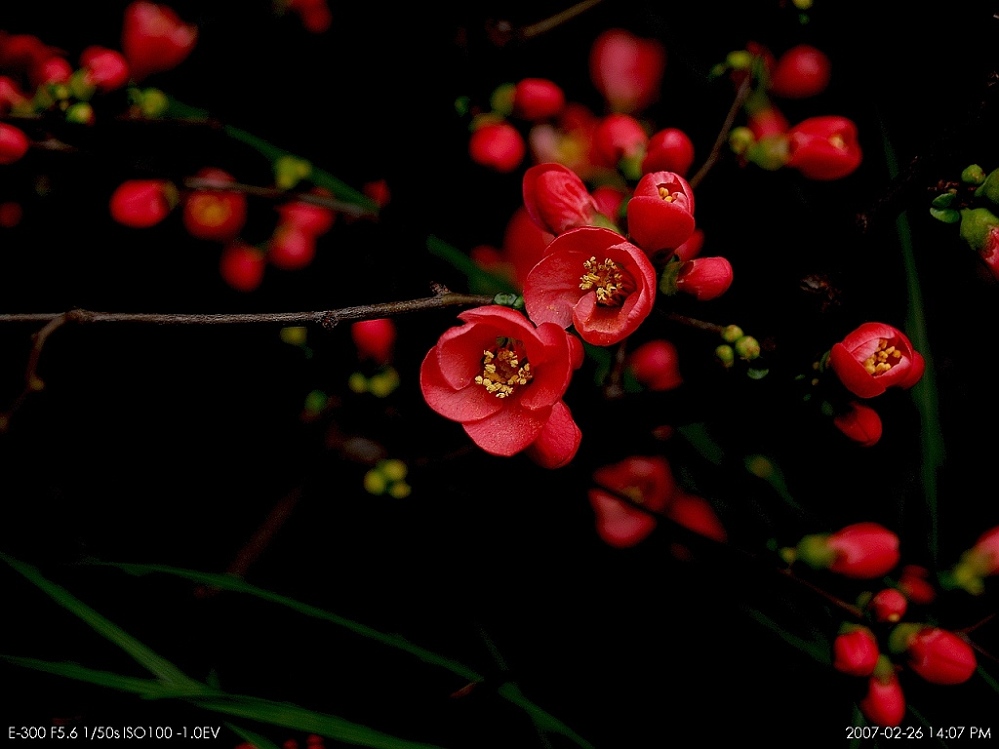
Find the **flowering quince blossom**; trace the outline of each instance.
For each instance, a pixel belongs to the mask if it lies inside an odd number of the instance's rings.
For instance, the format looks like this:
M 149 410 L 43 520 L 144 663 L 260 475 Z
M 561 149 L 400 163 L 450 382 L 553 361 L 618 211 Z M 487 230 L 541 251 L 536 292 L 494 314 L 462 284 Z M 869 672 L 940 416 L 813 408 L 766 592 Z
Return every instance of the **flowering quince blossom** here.
M 962 683 L 968 680 L 977 669 L 977 660 L 974 651 L 966 641 L 950 631 L 937 627 L 913 624 L 902 625 L 892 634 L 892 638 L 903 640 L 910 668 L 926 681 L 937 684 L 950 685 Z
M 664 249 L 675 249 L 690 238 L 695 228 L 693 190 L 685 179 L 675 172 L 660 171 L 646 174 L 639 181 L 627 206 L 628 232 L 632 240 L 648 254 Z
M 906 701 L 897 676 L 891 668 L 886 668 L 884 675 L 876 672 L 869 677 L 867 695 L 857 704 L 864 715 L 872 724 L 882 726 L 898 726 L 904 718 L 906 709 Z
M 439 414 L 461 424 L 471 439 L 489 454 L 510 456 L 531 448 L 531 458 L 552 469 L 566 464 L 574 457 L 582 436 L 562 398 L 569 384 L 576 356 L 566 332 L 557 325 L 546 323 L 535 326 L 521 314 L 507 307 L 491 305 L 462 312 L 459 317 L 465 324 L 447 330 L 423 360 L 420 376 L 421 389 L 428 405 Z
M 619 342 L 635 331 L 652 310 L 656 292 L 656 275 L 652 264 L 641 250 L 612 230 L 585 226 L 560 235 L 548 246 L 546 253 L 528 275 L 524 289 L 524 300 L 529 317 L 536 323 L 554 323 L 563 328 L 572 325 L 583 340 L 594 345 L 605 346 Z
M 836 670 L 849 675 L 862 677 L 871 676 L 879 659 L 879 650 L 875 636 L 869 628 L 857 625 L 848 628 L 836 637 L 833 644 L 833 666 Z
M 700 301 L 707 301 L 722 295 L 732 285 L 734 273 L 730 262 L 725 258 L 718 256 L 697 258 L 683 263 L 676 276 L 675 284 L 677 290 L 691 295 Z
M 845 527 L 833 533 L 807 535 L 797 545 L 797 557 L 816 569 L 826 569 L 850 578 L 865 579 L 880 577 L 892 569 L 899 561 L 899 538 L 894 532 L 874 522 L 859 522 Z
M 862 152 L 858 143 L 856 125 L 848 118 L 837 116 L 821 116 L 803 120 L 788 131 L 788 155 L 787 166 L 799 170 L 807 179 L 820 180 L 833 180 L 845 177 L 857 169 L 862 160 Z
M 557 163 L 547 163 L 534 166 L 525 171 L 522 185 L 525 208 L 533 221 L 544 231 L 557 236 L 572 229 L 595 224 L 600 216 L 597 205 L 580 177 L 570 169 Z
M 641 38 L 624 29 L 615 28 L 606 30 L 596 39 L 591 48 L 589 61 L 591 78 L 597 90 L 601 93 L 611 110 L 616 112 L 635 113 L 645 109 L 657 99 L 666 63 L 666 49 L 658 40 Z
M 668 462 L 661 456 L 631 456 L 617 463 L 601 467 L 593 474 L 593 480 L 598 486 L 589 490 L 588 496 L 596 517 L 596 529 L 601 538 L 610 545 L 621 548 L 634 546 L 651 534 L 658 522 L 653 515 L 665 511 L 677 490 Z M 627 503 L 607 490 L 611 490 L 627 497 L 637 504 L 647 508 L 649 513 Z
M 899 330 L 887 324 L 870 322 L 862 325 L 832 347 L 829 357 L 829 364 L 846 388 L 859 397 L 870 398 L 884 393 L 888 387 L 895 386 L 906 388 L 913 386 L 921 377 L 925 368 L 924 358 L 913 348 L 908 338 Z
M 124 14 L 122 34 L 122 50 L 130 68 L 133 80 L 139 81 L 151 74 L 169 70 L 176 67 L 191 53 L 198 36 L 197 25 L 184 23 L 172 8 L 143 0 L 138 0 L 127 7 Z
M 851 401 L 848 410 L 833 417 L 833 424 L 847 437 L 865 447 L 871 446 L 877 443 L 882 435 L 882 421 L 874 409 L 855 401 Z

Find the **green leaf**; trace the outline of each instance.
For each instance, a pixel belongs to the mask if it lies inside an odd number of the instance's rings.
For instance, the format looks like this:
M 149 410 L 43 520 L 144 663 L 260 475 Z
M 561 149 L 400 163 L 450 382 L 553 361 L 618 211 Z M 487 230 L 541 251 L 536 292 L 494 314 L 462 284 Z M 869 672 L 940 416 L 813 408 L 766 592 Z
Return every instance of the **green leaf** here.
M 949 208 L 953 203 L 956 198 L 955 194 L 950 192 L 938 194 L 931 203 L 931 207 L 939 209 Z
M 125 692 L 138 694 L 148 699 L 173 698 L 189 696 L 204 692 L 207 688 L 195 683 L 190 689 L 178 690 L 176 686 L 152 679 L 130 677 L 114 673 L 92 669 L 75 663 L 50 661 L 0 654 L 0 658 L 12 664 L 30 669 Z
M 540 729 L 562 735 L 571 740 L 579 746 L 588 749 L 594 749 L 593 745 L 581 737 L 565 724 L 524 697 L 518 686 L 512 682 L 506 682 L 498 688 L 498 693 L 510 702 L 524 710 Z
M 959 223 L 961 219 L 961 215 L 959 211 L 952 209 L 940 209 L 931 207 L 929 211 L 932 217 L 946 224 L 952 224 Z
M 747 376 L 751 379 L 756 380 L 760 380 L 767 376 L 769 372 L 769 369 L 764 369 L 754 368 L 750 367 L 752 368 L 747 369 Z
M 34 567 L 0 552 L 0 558 L 57 602 L 87 624 L 99 634 L 125 651 L 141 665 L 160 679 L 174 684 L 189 685 L 198 684 L 174 665 L 160 656 L 109 620 L 79 600 L 63 588 L 48 580 Z
M 471 287 L 478 293 L 490 294 L 505 293 L 520 294 L 515 286 L 502 277 L 484 270 L 473 261 L 466 254 L 432 234 L 427 240 L 427 249 L 433 255 L 445 261 L 457 270 L 466 276 Z

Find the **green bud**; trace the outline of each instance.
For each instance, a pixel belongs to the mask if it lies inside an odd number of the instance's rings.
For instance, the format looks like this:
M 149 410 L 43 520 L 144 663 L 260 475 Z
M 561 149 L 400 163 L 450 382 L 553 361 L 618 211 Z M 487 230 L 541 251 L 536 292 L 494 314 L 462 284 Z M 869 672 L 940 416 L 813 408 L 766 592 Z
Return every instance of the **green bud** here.
M 519 298 L 521 300 L 523 298 L 513 293 L 499 293 L 494 297 L 493 302 L 495 304 L 508 307 L 515 307 Z
M 740 155 L 744 154 L 748 148 L 755 143 L 755 137 L 751 129 L 745 126 L 741 126 L 731 129 L 729 136 L 729 145 L 733 153 Z
M 734 325 L 729 325 L 724 328 L 721 334 L 723 340 L 728 343 L 735 343 L 739 338 L 743 337 L 744 334 L 742 330 L 739 326 L 732 324 Z
M 388 487 L 388 482 L 380 472 L 375 469 L 371 469 L 364 475 L 363 483 L 365 490 L 374 495 L 382 495 Z
M 282 341 L 290 345 L 300 346 L 306 344 L 307 334 L 307 329 L 303 326 L 287 326 L 280 329 L 279 336 Z
M 321 391 L 314 390 L 307 394 L 304 404 L 305 410 L 311 413 L 318 413 L 325 407 L 328 401 L 327 395 Z
M 490 105 L 493 111 L 499 113 L 505 117 L 510 115 L 513 110 L 516 86 L 511 83 L 506 83 L 501 85 L 495 89 L 490 98 Z
M 973 209 L 962 209 L 961 214 L 960 235 L 967 243 L 972 250 L 979 251 L 985 249 L 991 230 L 999 225 L 999 218 L 986 208 L 977 208 Z
M 829 547 L 828 540 L 830 534 L 812 534 L 804 537 L 800 540 L 796 548 L 796 557 L 815 569 L 826 569 L 836 560 L 836 551 Z
M 742 359 L 748 361 L 756 359 L 760 356 L 761 350 L 760 345 L 756 339 L 750 336 L 743 336 L 735 342 L 734 347 L 735 353 Z
M 73 97 L 82 101 L 87 101 L 91 99 L 96 91 L 96 87 L 89 81 L 89 76 L 86 70 L 80 69 L 72 74 L 69 81 L 69 89 Z
M 774 171 L 784 166 L 789 159 L 787 135 L 777 134 L 764 137 L 754 143 L 745 151 L 744 155 L 747 160 L 768 171 Z
M 289 190 L 295 187 L 300 181 L 309 177 L 312 171 L 312 164 L 306 160 L 290 155 L 284 155 L 275 160 L 273 165 L 276 188 L 283 190 Z
M 95 118 L 93 108 L 89 103 L 81 101 L 73 104 L 66 111 L 66 120 L 72 123 L 86 125 L 93 124 Z
M 141 91 L 141 97 L 139 101 L 139 108 L 144 117 L 152 119 L 159 118 L 165 114 L 169 108 L 170 104 L 169 99 L 165 93 L 158 89 L 154 88 L 147 88 Z
M 726 344 L 721 344 L 715 350 L 715 355 L 725 368 L 729 368 L 733 365 L 735 358 L 735 354 L 732 347 Z
M 348 386 L 351 391 L 358 394 L 367 392 L 368 388 L 368 382 L 366 377 L 360 372 L 353 372 L 348 379 Z
M 395 369 L 390 367 L 368 379 L 368 390 L 377 397 L 382 398 L 386 397 L 394 391 L 400 384 L 400 379 L 398 374 Z
M 914 623 L 903 623 L 895 627 L 890 633 L 888 639 L 888 648 L 891 653 L 897 655 L 906 651 L 911 640 L 925 625 Z
M 726 58 L 726 62 L 730 68 L 737 70 L 748 70 L 753 63 L 754 57 L 748 50 L 737 50 L 729 53 Z
M 396 459 L 388 459 L 380 461 L 376 467 L 387 480 L 392 481 L 402 481 L 406 476 L 408 472 L 408 468 L 403 461 Z
M 992 170 L 976 190 L 975 195 L 979 197 L 984 197 L 994 204 L 999 205 L 999 170 Z
M 972 164 L 965 168 L 961 174 L 961 179 L 963 183 L 974 185 L 980 185 L 985 181 L 986 177 L 984 170 L 978 164 Z

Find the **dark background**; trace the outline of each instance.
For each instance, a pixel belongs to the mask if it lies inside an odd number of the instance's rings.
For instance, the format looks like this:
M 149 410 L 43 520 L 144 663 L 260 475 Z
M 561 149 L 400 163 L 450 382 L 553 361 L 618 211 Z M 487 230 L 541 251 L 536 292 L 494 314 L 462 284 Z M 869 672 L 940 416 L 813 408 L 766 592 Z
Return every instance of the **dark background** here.
M 63 328 L 46 345 L 38 371 L 47 388 L 23 402 L 0 439 L 7 517 L 0 525 L 0 549 L 32 563 L 197 678 L 214 672 L 228 690 L 288 701 L 448 748 L 545 747 L 524 717 L 481 685 L 469 698 L 451 700 L 455 679 L 360 638 L 251 599 L 195 596 L 185 583 L 77 565 L 81 561 L 135 561 L 222 572 L 283 496 L 299 498 L 290 517 L 246 575 L 249 581 L 404 637 L 499 678 L 490 642 L 525 693 L 601 749 L 760 739 L 773 746 L 843 745 L 861 685 L 800 653 L 745 614 L 755 608 L 798 635 L 832 637 L 840 619 L 822 598 L 776 574 L 766 548 L 864 519 L 899 530 L 905 561 L 943 569 L 999 518 L 993 485 L 996 282 L 950 228 L 928 218 L 928 187 L 973 163 L 997 167 L 995 96 L 989 90 L 999 26 L 986 2 L 921 13 L 908 4 L 817 3 L 804 26 L 791 6 L 605 3 L 537 39 L 496 47 L 485 30 L 491 22 L 531 23 L 561 9 L 558 3 L 504 3 L 452 11 L 371 3 L 332 5 L 333 27 L 317 37 L 264 2 L 177 2 L 172 7 L 201 30 L 197 48 L 181 66 L 146 82 L 310 160 L 354 186 L 385 177 L 393 196 L 379 223 L 338 221 L 307 271 L 268 270 L 262 289 L 247 295 L 227 289 L 217 273 L 219 246 L 189 238 L 176 215 L 150 231 L 118 227 L 107 217 L 107 200 L 117 183 L 138 176 L 183 178 L 207 164 L 267 185 L 270 167 L 252 151 L 199 128 L 115 124 L 58 130 L 78 153 L 33 152 L 0 173 L 0 198 L 23 202 L 24 221 L 0 234 L 0 312 L 56 312 L 74 308 L 127 312 L 300 311 L 426 296 L 435 281 L 462 290 L 465 278 L 424 249 L 430 233 L 462 249 L 498 243 L 520 196 L 520 172 L 497 176 L 467 158 L 468 121 L 454 112 L 459 95 L 484 106 L 495 86 L 528 76 L 552 78 L 574 100 L 603 111 L 587 72 L 588 49 L 600 30 L 619 26 L 666 43 L 669 59 L 661 100 L 643 115 L 658 127 L 679 126 L 693 137 L 700 165 L 732 101 L 732 85 L 707 79 L 711 66 L 754 39 L 778 53 L 800 41 L 819 45 L 833 60 L 833 83 L 819 98 L 784 104 L 789 120 L 835 112 L 857 121 L 866 158 L 857 173 L 836 183 L 810 183 L 787 171 L 768 173 L 723 159 L 697 191 L 698 222 L 708 234 L 704 254 L 729 257 L 737 279 L 728 295 L 701 305 L 678 300 L 676 310 L 716 322 L 735 322 L 767 343 L 772 373 L 759 383 L 711 366 L 712 341 L 651 319 L 647 335 L 667 335 L 681 346 L 685 388 L 603 402 L 587 363 L 565 396 L 585 435 L 578 459 L 566 469 L 544 472 L 522 456 L 504 461 L 472 448 L 460 427 L 430 413 L 418 392 L 418 362 L 455 318 L 451 310 L 400 317 L 396 360 L 402 387 L 385 401 L 350 394 L 344 383 L 359 364 L 347 328 L 309 330 L 310 355 L 279 340 L 276 325 L 199 328 L 105 325 Z M 906 325 L 906 287 L 894 216 L 908 207 L 948 456 L 938 474 L 940 542 L 934 559 L 920 481 L 920 420 L 908 393 L 890 392 L 877 401 L 886 432 L 878 446 L 861 451 L 802 403 L 790 383 L 833 343 L 866 319 Z M 598 539 L 586 495 L 592 469 L 633 454 L 665 454 L 687 489 L 713 500 L 735 548 L 716 547 L 664 524 L 636 549 L 612 550 Z M 151 703 L 3 665 L 2 678 L 16 695 L 0 711 L 8 725 L 75 717 L 84 723 L 219 724 L 221 720 L 183 705 Z M 3 572 L 6 599 L 1 651 L 142 675 L 135 665 L 13 573 Z M 117 47 L 123 1 L 99 5 L 59 3 L 0 10 L 0 28 L 63 47 L 72 63 L 89 43 Z M 997 696 L 980 678 L 960 687 L 932 687 L 908 679 L 908 699 L 932 725 L 992 725 Z M 368 466 L 344 448 L 344 435 L 369 438 L 410 465 L 413 495 L 403 501 L 371 496 L 360 485 Z M 33 326 L 0 326 L 0 403 L 6 409 L 20 394 Z M 719 469 L 678 437 L 663 443 L 649 435 L 654 426 L 704 423 L 726 454 Z M 957 630 L 993 611 L 992 598 L 948 597 L 926 614 Z M 780 466 L 803 517 L 741 466 L 749 454 L 767 454 Z M 318 388 L 340 404 L 322 420 L 302 420 L 303 397 Z M 800 287 L 808 274 L 823 274 L 839 293 L 830 308 Z M 892 185 L 882 148 L 882 128 L 909 180 Z M 848 601 L 864 588 L 818 575 L 813 579 Z M 253 202 L 250 228 L 265 234 L 270 209 Z M 995 645 L 995 624 L 975 633 L 983 645 Z M 694 552 L 687 562 L 671 553 L 677 540 Z M 302 734 L 264 727 L 277 742 Z M 866 233 L 857 229 L 860 212 L 873 217 Z

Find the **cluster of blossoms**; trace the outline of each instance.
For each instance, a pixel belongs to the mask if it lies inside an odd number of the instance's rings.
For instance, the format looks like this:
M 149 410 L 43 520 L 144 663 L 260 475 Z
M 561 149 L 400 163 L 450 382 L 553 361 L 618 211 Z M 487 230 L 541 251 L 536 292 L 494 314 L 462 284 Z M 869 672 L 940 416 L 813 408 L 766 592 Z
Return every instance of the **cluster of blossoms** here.
M 977 667 L 975 652 L 967 640 L 954 632 L 923 620 L 927 607 L 937 599 L 938 588 L 925 567 L 910 564 L 903 566 L 896 580 L 887 587 L 859 592 L 856 603 L 865 621 L 843 622 L 832 645 L 832 667 L 845 674 L 866 679 L 866 690 L 857 705 L 872 724 L 896 727 L 903 721 L 907 707 L 899 674 L 908 670 L 930 684 L 959 685 L 970 679 Z M 801 539 L 795 548 L 782 550 L 787 561 L 799 561 L 853 580 L 874 580 L 890 574 L 900 562 L 899 539 L 895 533 L 877 523 L 860 522 L 830 533 L 808 535 Z M 993 555 L 992 571 L 997 568 L 995 550 L 983 551 L 991 543 L 987 533 L 975 548 L 967 553 L 962 561 Z

